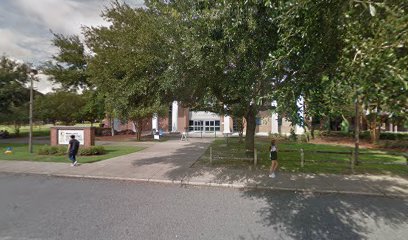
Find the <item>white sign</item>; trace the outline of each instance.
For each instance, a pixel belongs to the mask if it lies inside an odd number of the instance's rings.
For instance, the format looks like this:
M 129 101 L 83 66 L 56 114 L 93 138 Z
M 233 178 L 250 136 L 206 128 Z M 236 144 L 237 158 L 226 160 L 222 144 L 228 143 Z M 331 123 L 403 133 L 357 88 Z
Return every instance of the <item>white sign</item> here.
M 65 144 L 67 145 L 71 139 L 70 135 L 75 135 L 75 139 L 79 141 L 82 146 L 84 143 L 84 130 L 63 130 L 59 129 L 58 132 L 58 144 Z
M 216 114 L 211 112 L 201 111 L 190 111 L 189 114 L 189 120 L 220 120 L 220 116 Z

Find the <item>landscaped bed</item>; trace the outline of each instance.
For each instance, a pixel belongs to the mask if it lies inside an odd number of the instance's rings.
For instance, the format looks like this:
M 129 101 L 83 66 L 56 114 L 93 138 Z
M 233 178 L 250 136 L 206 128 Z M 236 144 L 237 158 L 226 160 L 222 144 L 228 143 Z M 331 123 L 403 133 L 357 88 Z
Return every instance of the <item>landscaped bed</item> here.
M 20 160 L 29 161 L 52 162 L 69 162 L 67 154 L 63 155 L 42 155 L 38 154 L 38 150 L 44 147 L 44 145 L 33 145 L 33 152 L 31 155 L 28 151 L 28 147 L 27 144 L 0 144 L 0 150 L 1 148 L 0 156 L 0 160 Z M 128 154 L 142 150 L 144 148 L 137 146 L 104 146 L 106 153 L 101 155 L 85 156 L 77 156 L 78 161 L 81 163 L 89 163 L 103 160 L 119 156 Z M 12 154 L 6 154 L 4 153 L 8 147 L 12 147 Z
M 278 156 L 281 171 L 294 172 L 327 173 L 348 174 L 352 173 L 350 163 L 353 147 L 347 146 L 306 143 L 302 143 L 287 141 L 278 141 Z M 253 168 L 253 154 L 246 153 L 244 143 L 239 143 L 237 138 L 229 138 L 228 143 L 223 139 L 215 140 L 211 146 L 212 163 L 210 165 L 210 147 L 195 165 L 196 166 L 223 167 L 236 168 Z M 408 167 L 402 152 L 367 149 L 360 149 L 359 164 L 353 168 L 356 173 L 385 174 L 396 174 L 402 176 L 408 176 Z M 269 148 L 270 140 L 266 138 L 257 138 L 256 143 L 258 168 L 267 170 L 270 166 L 269 153 Z M 303 149 L 304 155 L 304 167 L 301 167 L 301 156 L 300 149 Z

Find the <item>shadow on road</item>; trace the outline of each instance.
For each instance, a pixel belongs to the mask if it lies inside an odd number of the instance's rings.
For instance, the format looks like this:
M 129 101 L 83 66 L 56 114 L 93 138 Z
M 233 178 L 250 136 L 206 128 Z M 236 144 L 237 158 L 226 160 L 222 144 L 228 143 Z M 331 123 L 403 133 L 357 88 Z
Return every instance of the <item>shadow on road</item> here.
M 252 190 L 242 190 L 242 197 L 247 198 L 252 198 L 263 199 L 267 205 L 257 211 L 261 218 L 261 224 L 267 227 L 271 227 L 275 230 L 295 239 L 371 239 L 374 237 L 377 239 L 402 239 L 402 235 L 397 232 L 407 228 L 408 218 L 408 200 L 404 199 L 350 195 L 326 194 L 297 193 L 274 191 L 263 191 L 254 189 Z M 259 236 L 252 239 L 262 239 Z M 275 239 L 281 239 L 277 235 Z M 246 239 L 242 237 L 239 239 Z

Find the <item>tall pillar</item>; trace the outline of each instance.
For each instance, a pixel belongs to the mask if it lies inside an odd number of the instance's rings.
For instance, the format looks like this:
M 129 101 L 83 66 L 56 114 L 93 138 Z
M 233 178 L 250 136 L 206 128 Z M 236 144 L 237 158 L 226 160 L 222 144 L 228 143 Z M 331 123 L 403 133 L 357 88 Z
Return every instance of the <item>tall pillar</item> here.
M 225 115 L 224 118 L 224 129 L 223 133 L 231 133 L 230 128 L 230 116 Z
M 114 118 L 113 123 L 113 129 L 117 131 L 120 131 L 121 130 L 120 126 L 121 124 L 120 120 L 116 118 Z
M 391 132 L 393 132 L 393 125 L 394 124 L 390 123 L 389 130 Z
M 152 118 L 152 129 L 156 129 L 157 132 L 159 130 L 158 123 L 158 119 L 157 114 L 154 114 Z
M 304 110 L 303 112 L 304 104 L 304 100 L 302 96 L 300 96 L 297 102 L 297 105 L 299 109 L 298 111 L 298 115 L 302 117 L 303 119 L 304 117 Z M 295 133 L 298 135 L 304 134 L 304 128 L 302 126 L 298 125 L 296 125 L 295 128 Z
M 278 123 L 279 125 L 278 120 L 278 113 L 274 112 L 273 112 L 271 116 L 271 133 L 274 134 L 278 134 L 279 132 Z M 275 101 L 273 101 L 272 104 L 273 107 L 277 107 L 277 102 Z
M 178 130 L 178 103 L 177 101 L 173 101 L 172 106 L 172 132 L 177 132 Z

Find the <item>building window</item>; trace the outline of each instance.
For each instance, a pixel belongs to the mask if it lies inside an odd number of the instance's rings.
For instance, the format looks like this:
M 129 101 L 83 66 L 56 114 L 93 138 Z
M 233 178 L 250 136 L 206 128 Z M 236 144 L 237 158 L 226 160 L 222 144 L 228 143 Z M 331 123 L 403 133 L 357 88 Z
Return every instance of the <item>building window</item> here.
M 234 118 L 233 121 L 233 132 L 239 132 L 239 125 L 238 121 L 241 121 L 242 123 L 242 119 L 238 119 Z
M 256 120 L 256 125 L 261 125 L 262 123 L 261 118 L 257 117 Z
M 220 125 L 221 125 L 219 120 L 190 120 L 189 123 L 189 131 L 202 132 L 202 131 L 207 132 L 221 131 L 220 130 Z
M 189 131 L 194 131 L 194 121 L 190 120 L 189 123 Z
M 220 122 L 221 121 L 217 120 L 215 122 L 215 131 L 220 131 Z

